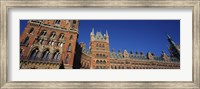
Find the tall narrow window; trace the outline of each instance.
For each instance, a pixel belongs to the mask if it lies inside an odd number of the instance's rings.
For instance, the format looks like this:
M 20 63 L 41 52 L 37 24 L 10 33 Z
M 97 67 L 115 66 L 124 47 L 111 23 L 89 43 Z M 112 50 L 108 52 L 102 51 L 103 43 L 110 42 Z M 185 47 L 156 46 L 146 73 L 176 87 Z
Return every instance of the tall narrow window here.
M 66 59 L 65 63 L 68 64 L 69 62 L 69 60 L 70 58 L 68 54 L 66 57 Z
M 71 47 L 72 49 L 71 44 L 71 42 L 68 46 L 68 47 L 67 51 L 71 51 Z
M 97 59 L 96 64 L 99 64 L 99 60 L 98 61 Z
M 54 44 L 53 40 L 51 43 L 52 47 Z
M 58 46 L 62 47 L 63 45 L 63 43 L 62 42 L 58 42 L 57 46 Z
M 32 27 L 29 32 L 29 34 L 33 34 L 34 28 Z
M 60 25 L 61 20 L 60 22 L 60 20 L 55 20 L 55 24 L 58 25 Z
M 31 60 L 35 60 L 37 57 L 39 51 L 38 48 L 34 48 L 31 52 L 29 58 Z
M 48 60 L 50 53 L 48 49 L 44 51 L 42 57 L 43 60 L 46 61 Z
M 64 34 L 62 32 L 59 37 L 59 39 L 63 39 L 64 38 Z
M 27 36 L 22 43 L 23 44 L 27 46 L 28 46 L 29 40 L 29 36 Z
M 47 33 L 48 32 L 44 30 L 41 32 L 41 36 L 45 36 Z
M 54 55 L 53 56 L 53 61 L 56 62 L 60 59 L 60 52 L 59 51 L 55 51 Z
M 52 43 L 52 41 L 50 41 L 49 40 L 48 45 L 51 45 Z
M 50 38 L 55 38 L 56 34 L 55 32 L 52 32 L 50 36 Z
M 70 38 L 71 41 L 73 39 L 73 35 L 71 35 Z
M 23 56 L 23 50 L 24 49 L 20 48 L 20 57 Z
M 42 46 L 44 44 L 44 40 L 42 39 L 40 39 L 39 42 Z

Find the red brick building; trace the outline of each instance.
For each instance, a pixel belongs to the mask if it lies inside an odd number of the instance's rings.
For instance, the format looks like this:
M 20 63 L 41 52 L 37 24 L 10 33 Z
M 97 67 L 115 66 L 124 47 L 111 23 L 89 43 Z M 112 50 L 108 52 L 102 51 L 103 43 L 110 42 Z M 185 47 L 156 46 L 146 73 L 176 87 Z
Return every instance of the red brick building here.
M 107 31 L 103 35 L 100 31 L 95 33 L 93 28 L 90 34 L 90 42 L 89 49 L 87 49 L 85 43 L 77 43 L 78 36 L 79 20 L 29 20 L 23 32 L 20 37 L 20 68 L 23 69 L 64 69 L 62 68 L 69 69 L 99 69 L 180 69 L 180 47 L 174 43 L 171 37 L 167 36 L 169 44 L 170 44 L 169 48 L 170 56 L 169 56 L 164 52 L 162 50 L 161 56 L 157 56 L 150 52 L 146 53 L 141 52 L 137 52 L 133 53 L 133 51 L 127 52 L 127 50 L 115 52 L 114 49 L 110 51 L 109 39 L 109 35 Z
M 64 68 L 72 68 L 73 64 L 74 57 L 76 44 L 77 40 L 78 32 L 79 21 L 77 20 L 29 20 L 23 32 L 20 37 L 20 68 L 26 68 L 24 69 L 31 68 L 38 68 L 42 69 L 51 68 L 59 68 L 59 65 L 62 64 L 64 65 Z
M 133 53 L 132 51 L 130 52 L 118 50 L 118 52 L 115 52 L 114 49 L 110 52 L 109 41 L 109 36 L 107 30 L 106 32 L 103 36 L 101 32 L 96 32 L 96 34 L 94 34 L 94 27 L 90 35 L 90 45 L 89 49 L 87 49 L 85 44 L 84 43 L 80 43 L 81 47 L 82 47 L 81 64 L 81 68 L 84 69 L 179 69 L 180 67 L 180 61 L 179 57 L 180 57 L 180 48 L 174 43 L 168 35 L 168 40 L 170 44 L 169 50 L 171 54 L 171 58 L 166 53 L 162 51 L 161 56 L 155 56 L 153 53 L 149 52 L 146 54 L 145 54 L 142 52 L 137 52 Z M 179 55 L 179 56 L 172 56 L 173 54 Z

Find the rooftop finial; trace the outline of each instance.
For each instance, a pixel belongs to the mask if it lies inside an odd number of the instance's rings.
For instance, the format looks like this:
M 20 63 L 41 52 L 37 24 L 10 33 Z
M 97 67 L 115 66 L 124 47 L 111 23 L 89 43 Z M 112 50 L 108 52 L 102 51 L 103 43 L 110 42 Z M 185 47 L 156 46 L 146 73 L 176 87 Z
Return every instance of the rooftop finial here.
M 106 29 L 106 36 L 108 36 L 108 31 Z
M 167 34 L 167 38 L 170 39 L 172 38 Z
M 94 35 L 94 26 L 92 29 L 91 35 Z

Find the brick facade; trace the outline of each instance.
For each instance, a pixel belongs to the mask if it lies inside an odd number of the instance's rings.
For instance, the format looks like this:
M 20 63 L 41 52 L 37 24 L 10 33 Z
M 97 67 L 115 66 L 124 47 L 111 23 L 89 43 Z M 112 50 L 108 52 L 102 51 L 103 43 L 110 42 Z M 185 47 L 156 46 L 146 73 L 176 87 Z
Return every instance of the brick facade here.
M 72 68 L 73 64 L 74 57 L 76 44 L 77 40 L 78 32 L 79 21 L 77 20 L 32 20 L 28 21 L 27 25 L 24 30 L 20 37 L 20 50 L 21 68 L 56 68 L 56 70 L 59 66 L 59 64 L 63 63 L 64 67 L 67 68 Z M 45 66 L 49 64 L 49 67 Z M 42 65 L 40 66 L 37 65 Z
M 90 35 L 90 46 L 88 50 L 85 44 L 76 42 L 78 38 L 79 24 L 79 20 L 29 20 L 23 32 L 20 37 L 20 68 L 23 69 L 64 69 L 70 69 L 74 68 L 75 69 L 108 69 L 180 69 L 180 47 L 173 42 L 171 38 L 167 35 L 170 45 L 169 49 L 171 56 L 166 55 L 163 51 L 160 56 L 155 56 L 153 53 L 149 52 L 145 54 L 142 52 L 130 52 L 118 50 L 116 53 L 113 48 L 110 52 L 109 37 L 107 30 L 104 35 L 100 32 L 94 33 L 94 27 Z

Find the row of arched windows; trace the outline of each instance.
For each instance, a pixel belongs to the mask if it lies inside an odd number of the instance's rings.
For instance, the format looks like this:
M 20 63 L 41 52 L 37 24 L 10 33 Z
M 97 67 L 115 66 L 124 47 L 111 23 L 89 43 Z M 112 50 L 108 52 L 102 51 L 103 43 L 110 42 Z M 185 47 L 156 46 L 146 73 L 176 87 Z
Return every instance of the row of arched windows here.
M 33 60 L 42 59 L 44 61 L 48 61 L 53 60 L 51 61 L 58 62 L 60 60 L 61 56 L 61 54 L 59 50 L 54 51 L 51 55 L 49 48 L 48 50 L 48 48 L 43 50 L 42 55 L 41 53 L 41 57 L 39 57 L 39 51 L 38 47 L 34 47 L 36 48 L 33 48 L 29 55 L 29 60 Z M 67 53 L 65 62 L 67 65 L 70 59 L 70 57 Z
M 100 47 L 104 48 L 105 47 L 104 44 L 97 43 L 96 46 L 96 47 Z
M 55 31 L 51 32 L 50 37 L 50 38 L 54 39 L 56 36 L 56 32 Z M 46 30 L 42 30 L 40 34 L 40 36 L 46 36 L 47 32 Z M 64 39 L 64 33 L 60 33 L 58 40 L 59 39 Z M 73 39 L 73 35 L 70 35 L 69 41 L 70 40 L 72 40 Z
M 103 54 L 96 54 L 96 58 L 107 58 L 107 55 Z
M 108 67 L 104 66 L 96 66 L 96 69 L 106 69 Z
M 96 60 L 96 64 L 106 64 L 106 61 L 104 60 Z
M 59 25 L 60 25 L 61 21 L 62 20 L 56 20 L 55 19 L 54 24 Z M 76 20 L 73 20 L 73 24 L 76 24 Z M 65 22 L 70 22 L 68 20 Z
M 21 43 L 23 45 L 28 46 L 30 38 L 28 35 Z

